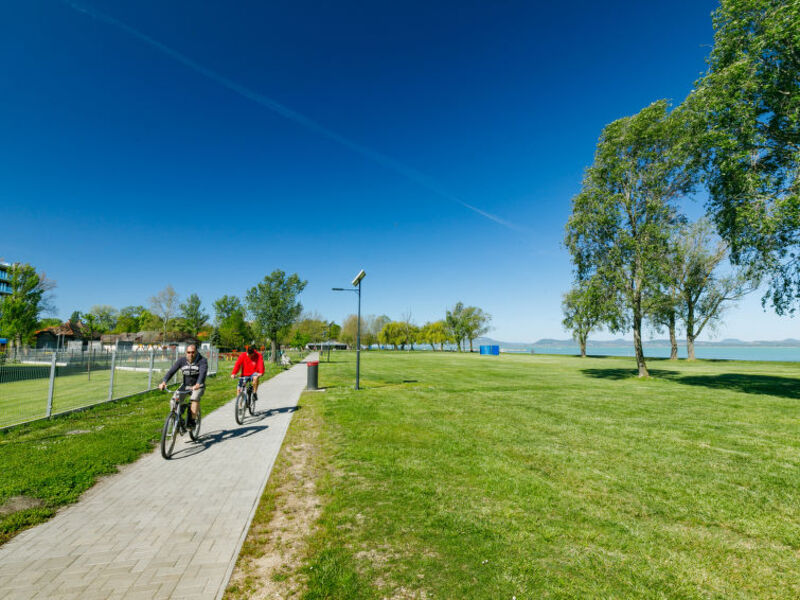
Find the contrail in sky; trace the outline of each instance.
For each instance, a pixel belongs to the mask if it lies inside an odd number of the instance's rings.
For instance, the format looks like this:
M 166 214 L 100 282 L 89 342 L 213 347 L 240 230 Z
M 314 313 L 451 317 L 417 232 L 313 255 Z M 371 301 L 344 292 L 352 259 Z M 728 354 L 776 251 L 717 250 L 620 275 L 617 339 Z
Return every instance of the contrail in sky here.
M 236 93 L 272 111 L 285 118 L 293 121 L 307 129 L 334 141 L 396 172 L 443 198 L 456 203 L 507 228 L 519 231 L 525 231 L 522 227 L 467 203 L 442 188 L 436 181 L 424 174 L 386 155 L 351 140 L 272 99 L 235 82 L 201 65 L 175 50 L 148 36 L 121 21 L 92 9 L 67 0 L 61 0 L 74 10 L 123 30 L 136 38 L 168 55 L 175 60 Z

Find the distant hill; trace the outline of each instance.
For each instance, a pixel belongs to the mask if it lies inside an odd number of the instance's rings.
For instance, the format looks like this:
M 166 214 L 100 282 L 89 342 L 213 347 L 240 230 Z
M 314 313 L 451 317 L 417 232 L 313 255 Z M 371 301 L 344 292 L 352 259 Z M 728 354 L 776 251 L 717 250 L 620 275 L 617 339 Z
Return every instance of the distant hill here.
M 573 346 L 578 345 L 573 339 L 560 339 L 544 338 L 532 343 L 499 341 L 488 337 L 480 337 L 475 342 L 475 346 L 484 345 L 498 345 L 503 348 L 514 350 L 520 350 L 534 348 Z M 800 339 L 790 338 L 782 340 L 769 340 L 748 342 L 733 338 L 727 338 L 719 341 L 698 341 L 694 343 L 698 347 L 714 346 L 781 347 L 800 347 Z M 591 340 L 587 341 L 587 347 L 631 346 L 633 341 L 618 338 L 613 340 Z M 664 346 L 669 347 L 670 343 L 668 339 L 655 339 L 653 340 L 644 340 L 644 346 Z M 677 343 L 684 347 L 687 341 L 681 338 Z

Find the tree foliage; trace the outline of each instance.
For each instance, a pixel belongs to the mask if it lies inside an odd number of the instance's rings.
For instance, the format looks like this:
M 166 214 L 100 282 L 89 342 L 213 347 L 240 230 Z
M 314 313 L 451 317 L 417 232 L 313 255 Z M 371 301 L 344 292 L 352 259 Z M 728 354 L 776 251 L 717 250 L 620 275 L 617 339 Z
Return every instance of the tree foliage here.
M 340 337 L 341 341 L 352 347 L 356 347 L 356 342 L 358 330 L 358 318 L 356 314 L 350 314 L 344 321 L 342 325 Z M 362 316 L 361 321 L 361 342 L 363 346 L 365 343 L 364 337 L 367 329 L 367 326 L 364 318 Z
M 180 304 L 180 313 L 182 320 L 182 330 L 196 339 L 201 330 L 208 322 L 209 316 L 202 308 L 202 301 L 196 293 L 192 293 L 186 300 L 186 302 Z
M 221 322 L 216 330 L 219 340 L 220 347 L 228 349 L 243 349 L 253 340 L 254 335 L 249 325 L 245 319 L 244 309 L 240 308 L 235 310 L 230 314 Z
M 271 362 L 277 363 L 277 345 L 280 334 L 287 330 L 302 311 L 302 305 L 296 298 L 306 286 L 307 281 L 301 280 L 296 273 L 287 277 L 285 272 L 279 269 L 274 271 L 262 281 L 248 291 L 246 297 L 247 306 L 254 317 L 254 321 L 259 331 L 270 339 L 272 353 L 270 357 Z
M 112 331 L 116 327 L 119 311 L 111 305 L 93 305 L 88 313 L 93 316 L 97 331 L 102 333 L 106 333 Z
M 421 330 L 420 335 L 420 342 L 430 344 L 434 351 L 439 344 L 439 349 L 443 351 L 443 344 L 453 341 L 448 330 L 447 324 L 443 319 L 438 321 L 426 323 Z
M 396 321 L 392 321 L 385 324 L 378 337 L 380 344 L 392 346 L 394 350 L 397 350 L 399 345 L 402 349 L 408 343 L 407 336 L 407 329 L 404 323 Z
M 488 332 L 490 328 L 491 315 L 476 306 L 465 306 L 463 302 L 457 302 L 452 309 L 446 310 L 445 323 L 448 338 L 456 342 L 459 351 L 465 350 L 466 342 L 469 340 L 470 352 L 473 352 L 473 340 Z
M 567 330 L 571 331 L 575 339 L 579 344 L 582 358 L 586 356 L 586 346 L 589 333 L 599 328 L 611 309 L 608 305 L 608 299 L 601 285 L 595 280 L 590 279 L 578 282 L 571 290 L 564 295 L 562 305 L 564 316 L 562 323 Z
M 728 256 L 728 247 L 725 242 L 713 239 L 710 224 L 704 219 L 690 226 L 682 229 L 679 234 L 677 255 L 682 258 L 681 278 L 677 281 L 680 297 L 678 312 L 686 330 L 688 358 L 695 359 L 694 345 L 695 339 L 707 326 L 712 327 L 719 322 L 726 306 L 740 298 L 757 287 L 758 283 L 747 270 L 735 271 L 726 275 L 720 274 L 719 269 Z
M 730 247 L 733 263 L 757 267 L 769 277 L 768 298 L 778 314 L 791 313 L 800 305 L 800 74 L 800 4 L 783 0 L 722 0 L 713 18 L 715 31 L 714 46 L 709 59 L 709 68 L 686 103 L 698 126 L 695 137 L 696 153 L 706 168 L 710 198 L 709 211 L 721 235 Z
M 215 314 L 215 322 L 218 326 L 236 311 L 244 308 L 241 301 L 238 297 L 231 295 L 225 295 L 213 302 Z
M 19 347 L 24 343 L 29 343 L 32 339 L 42 313 L 52 310 L 52 306 L 47 293 L 54 288 L 54 283 L 47 279 L 43 273 L 37 273 L 33 266 L 22 263 L 14 263 L 8 270 L 8 283 L 11 293 L 0 298 L 0 331 L 11 340 L 12 344 Z
M 162 334 L 162 342 L 166 340 L 167 329 L 171 320 L 177 313 L 179 302 L 179 298 L 172 285 L 167 285 L 163 290 L 150 298 L 151 312 L 161 320 Z
M 113 333 L 126 333 L 142 331 L 147 328 L 143 326 L 143 322 L 148 315 L 152 318 L 152 314 L 143 306 L 135 305 L 137 306 L 127 306 L 120 309 L 117 318 Z

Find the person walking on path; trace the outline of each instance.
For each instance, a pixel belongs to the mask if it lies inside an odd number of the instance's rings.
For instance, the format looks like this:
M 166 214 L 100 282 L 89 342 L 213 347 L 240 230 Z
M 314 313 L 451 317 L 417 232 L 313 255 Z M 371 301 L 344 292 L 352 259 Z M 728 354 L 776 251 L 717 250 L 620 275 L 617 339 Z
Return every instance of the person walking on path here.
M 161 391 L 166 388 L 168 380 L 180 369 L 183 376 L 183 389 L 191 391 L 191 408 L 187 424 L 190 429 L 194 427 L 198 408 L 200 400 L 205 390 L 205 381 L 208 370 L 208 364 L 206 358 L 199 354 L 196 345 L 192 344 L 186 347 L 186 355 L 175 362 L 166 374 L 158 387 Z
M 240 354 L 233 368 L 231 375 L 232 379 L 236 377 L 237 372 L 241 369 L 241 377 L 245 377 L 252 376 L 253 394 L 253 399 L 258 400 L 257 394 L 259 379 L 265 372 L 264 362 L 262 354 L 258 352 L 254 346 L 250 346 L 247 351 Z

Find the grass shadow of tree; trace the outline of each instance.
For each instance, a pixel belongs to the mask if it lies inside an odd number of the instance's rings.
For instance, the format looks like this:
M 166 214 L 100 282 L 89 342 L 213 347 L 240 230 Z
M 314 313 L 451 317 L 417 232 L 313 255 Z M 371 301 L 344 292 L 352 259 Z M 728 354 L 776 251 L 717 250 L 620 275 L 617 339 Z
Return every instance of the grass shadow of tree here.
M 685 385 L 701 386 L 713 389 L 727 390 L 762 395 L 769 395 L 795 399 L 800 399 L 800 378 L 796 379 L 787 377 L 740 373 L 727 373 L 716 375 L 685 375 L 673 370 L 659 369 L 649 369 L 651 377 L 666 380 Z M 606 369 L 594 368 L 581 369 L 582 374 L 595 378 L 618 380 L 637 378 L 639 372 L 634 368 L 610 368 Z
M 795 379 L 786 377 L 752 374 L 729 373 L 727 374 L 702 376 L 696 375 L 680 377 L 673 379 L 681 384 L 707 387 L 713 389 L 721 389 L 754 394 L 776 396 L 793 399 L 800 399 L 800 378 Z
M 622 380 L 632 378 L 638 378 L 638 370 L 635 368 L 608 368 L 606 369 L 594 368 L 581 369 L 581 372 L 590 377 L 603 379 L 618 380 Z M 680 374 L 676 371 L 660 369 L 649 369 L 650 376 L 658 378 L 673 378 Z

